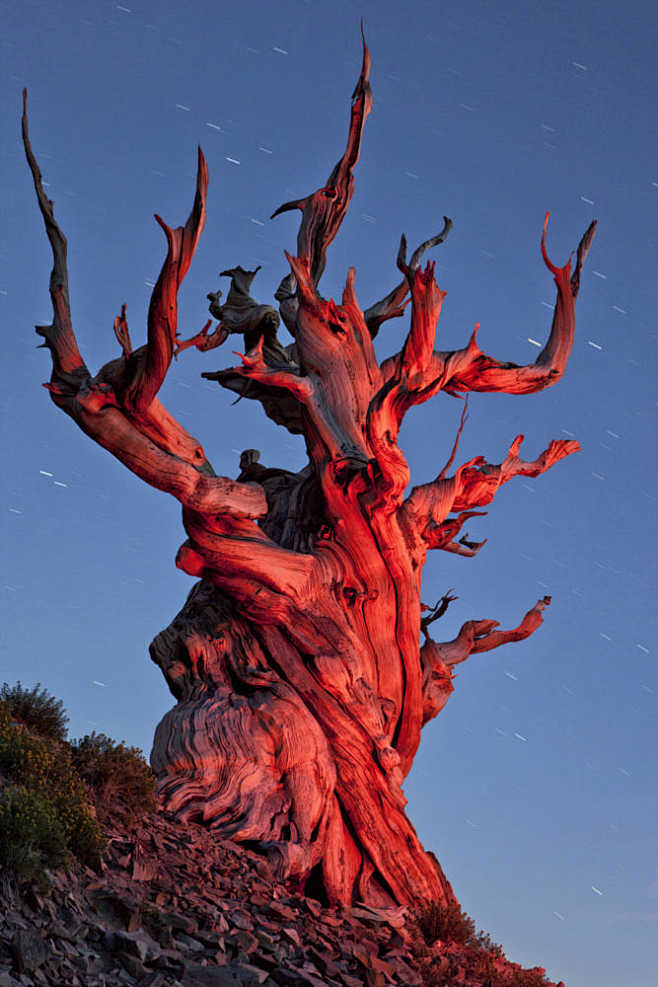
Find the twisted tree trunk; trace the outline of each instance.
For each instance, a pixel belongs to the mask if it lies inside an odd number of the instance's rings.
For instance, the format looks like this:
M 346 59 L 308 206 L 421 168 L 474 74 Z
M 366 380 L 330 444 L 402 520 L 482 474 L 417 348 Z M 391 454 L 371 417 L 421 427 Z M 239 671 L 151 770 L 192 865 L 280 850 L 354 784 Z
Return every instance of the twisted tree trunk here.
M 195 201 L 186 225 L 173 230 L 159 218 L 169 249 L 150 302 L 147 344 L 133 352 L 124 305 L 113 326 L 123 353 L 93 377 L 82 361 L 69 318 L 65 239 L 54 218 L 30 144 L 24 108 L 23 140 L 55 261 L 50 286 L 54 310 L 53 325 L 37 328 L 53 356 L 50 396 L 84 431 L 148 483 L 181 501 L 186 538 L 175 564 L 197 579 L 182 610 L 150 647 L 177 702 L 156 729 L 152 760 L 163 804 L 182 818 L 200 821 L 267 854 L 276 875 L 321 888 L 332 903 L 359 900 L 375 905 L 406 904 L 421 898 L 450 902 L 454 895 L 436 859 L 424 851 L 406 814 L 402 785 L 418 748 L 422 724 L 440 712 L 452 691 L 452 667 L 470 654 L 526 637 L 536 629 L 550 597 L 538 602 L 514 631 L 499 631 L 495 621 L 468 621 L 454 641 L 437 645 L 428 630 L 454 597 L 446 595 L 432 611 L 421 604 L 421 573 L 429 548 L 475 556 L 484 543 L 457 537 L 467 519 L 483 514 L 499 486 L 517 474 L 535 476 L 578 448 L 577 442 L 556 440 L 534 461 L 520 460 L 518 435 L 500 466 L 476 457 L 449 475 L 459 444 L 437 477 L 405 494 L 411 477 L 397 438 L 406 411 L 443 390 L 457 396 L 471 390 L 529 394 L 555 383 L 563 374 L 573 341 L 575 297 L 595 223 L 580 241 L 575 270 L 550 264 L 542 238 L 543 258 L 556 279 L 557 299 L 550 339 L 532 366 L 500 362 L 480 351 L 473 335 L 463 351 L 435 352 L 433 340 L 444 294 L 434 280 L 434 265 L 419 266 L 424 251 L 443 242 L 452 225 L 446 217 L 442 232 L 419 247 L 408 263 L 403 236 L 397 261 L 403 280 L 383 300 L 363 311 L 356 298 L 354 269 L 350 269 L 340 305 L 318 294 L 327 248 L 337 233 L 350 201 L 364 122 L 370 109 L 369 54 L 364 42 L 362 70 L 355 89 L 346 151 L 321 189 L 276 211 L 298 208 L 302 214 L 296 254 L 276 294 L 280 311 L 249 296 L 255 272 L 230 268 L 231 289 L 224 305 L 219 291 L 208 296 L 218 324 L 182 342 L 177 335 L 176 298 L 204 225 L 208 173 L 200 149 Z M 260 465 L 257 450 L 244 450 L 237 480 L 215 476 L 200 444 L 171 417 L 156 398 L 176 349 L 212 350 L 234 333 L 246 336 L 240 366 L 203 376 L 261 404 L 271 419 L 305 438 L 309 464 L 299 474 Z M 371 342 L 384 321 L 402 314 L 410 294 L 410 327 L 400 353 L 379 364 Z M 281 317 L 295 339 L 285 348 L 276 337 Z

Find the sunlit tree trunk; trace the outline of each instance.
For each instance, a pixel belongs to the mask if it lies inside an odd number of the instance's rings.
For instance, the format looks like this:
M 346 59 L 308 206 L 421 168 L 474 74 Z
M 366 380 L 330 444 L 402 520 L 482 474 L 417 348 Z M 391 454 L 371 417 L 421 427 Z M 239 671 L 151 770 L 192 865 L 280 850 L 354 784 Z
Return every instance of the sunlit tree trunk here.
M 473 558 L 484 544 L 459 535 L 465 522 L 491 502 L 499 486 L 517 475 L 536 476 L 579 448 L 575 441 L 556 440 L 534 460 L 522 460 L 518 435 L 500 465 L 478 457 L 452 470 L 465 413 L 449 461 L 433 480 L 407 490 L 411 476 L 397 437 L 406 411 L 442 391 L 459 397 L 471 391 L 534 393 L 560 380 L 570 354 L 580 273 L 594 233 L 593 223 L 579 245 L 575 269 L 553 266 L 541 241 L 545 263 L 556 279 L 557 299 L 549 340 L 533 365 L 519 366 L 484 355 L 473 335 L 465 349 L 444 353 L 433 348 L 443 296 L 434 279 L 434 265 L 420 266 L 424 252 L 445 240 L 452 222 L 408 257 L 403 236 L 397 260 L 402 280 L 383 300 L 363 310 L 356 296 L 354 269 L 350 269 L 341 301 L 325 300 L 318 291 L 327 248 L 338 232 L 351 198 L 363 127 L 371 105 L 368 51 L 364 43 L 362 68 L 352 100 L 347 148 L 323 188 L 276 211 L 301 210 L 297 249 L 276 295 L 278 309 L 258 303 L 249 293 L 256 272 L 232 267 L 230 293 L 222 305 L 220 292 L 210 294 L 210 311 L 218 319 L 184 342 L 177 334 L 177 295 L 204 226 L 208 171 L 200 149 L 194 206 L 184 227 L 172 228 L 156 216 L 167 238 L 167 254 L 149 306 L 147 344 L 133 350 L 124 305 L 113 326 L 123 353 L 92 376 L 79 352 L 70 318 L 65 240 L 45 195 L 23 115 L 25 149 L 55 260 L 50 284 L 54 323 L 36 328 L 52 354 L 51 398 L 87 434 L 149 484 L 178 498 L 187 537 L 175 564 L 197 580 L 178 616 L 151 643 L 151 658 L 160 666 L 177 703 L 157 726 L 152 757 L 162 804 L 183 819 L 198 821 L 267 855 L 275 874 L 320 891 L 333 903 L 361 900 L 374 905 L 408 904 L 421 898 L 451 902 L 454 894 L 434 856 L 425 852 L 405 811 L 403 784 L 419 745 L 422 726 L 442 709 L 452 690 L 452 667 L 474 653 L 526 637 L 539 626 L 549 596 L 538 602 L 515 629 L 501 632 L 494 620 L 469 620 L 452 642 L 436 643 L 428 630 L 454 598 L 446 594 L 433 609 L 421 604 L 421 574 L 428 550 L 438 549 Z M 309 462 L 299 474 L 261 464 L 258 450 L 244 450 L 237 479 L 216 476 L 200 444 L 161 405 L 157 396 L 176 351 L 215 349 L 234 333 L 246 337 L 239 366 L 203 376 L 261 404 L 271 420 L 304 438 Z M 409 301 L 409 327 L 399 353 L 379 363 L 372 342 L 383 321 L 402 315 Z M 276 335 L 282 318 L 295 342 L 284 347 Z

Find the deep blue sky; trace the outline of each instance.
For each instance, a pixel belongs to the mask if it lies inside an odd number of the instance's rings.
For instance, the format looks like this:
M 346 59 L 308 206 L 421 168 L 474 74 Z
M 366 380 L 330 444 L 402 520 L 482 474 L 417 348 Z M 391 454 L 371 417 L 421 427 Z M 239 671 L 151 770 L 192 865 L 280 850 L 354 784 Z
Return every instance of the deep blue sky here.
M 185 221 L 192 203 L 197 142 L 204 147 L 211 175 L 206 229 L 180 295 L 180 332 L 189 336 L 206 322 L 206 297 L 224 267 L 263 265 L 253 292 L 267 302 L 286 269 L 283 248 L 294 249 L 297 215 L 266 219 L 281 202 L 308 193 L 325 180 L 344 147 L 350 95 L 360 67 L 359 17 L 363 16 L 373 59 L 374 110 L 367 124 L 352 208 L 330 253 L 322 291 L 337 296 L 350 263 L 357 266 L 357 293 L 365 308 L 396 284 L 395 253 L 402 230 L 413 245 L 439 230 L 444 212 L 456 223 L 447 243 L 436 250 L 438 284 L 448 292 L 437 334 L 441 348 L 459 348 L 479 320 L 481 347 L 501 359 L 532 362 L 548 332 L 555 289 L 538 251 L 544 211 L 550 207 L 549 252 L 562 265 L 593 217 L 601 222 L 577 303 L 577 338 L 566 376 L 556 387 L 535 396 L 474 395 L 458 461 L 480 454 L 500 463 L 517 431 L 525 432 L 527 458 L 534 458 L 554 438 L 576 436 L 583 449 L 538 479 L 512 481 L 468 531 L 490 541 L 473 561 L 434 552 L 426 569 L 423 598 L 431 604 L 451 586 L 460 597 L 436 629 L 436 639 L 450 639 L 465 619 L 491 616 L 512 627 L 541 595 L 554 595 L 544 625 L 530 640 L 472 658 L 461 670 L 451 702 L 427 731 L 406 789 L 410 814 L 426 846 L 437 853 L 465 908 L 519 963 L 542 963 L 570 987 L 655 987 L 657 980 L 656 756 L 655 539 L 655 206 L 658 178 L 651 155 L 650 97 L 655 88 L 655 20 L 649 3 L 415 2 L 408 12 L 389 0 L 231 4 L 219 2 L 46 3 L 17 0 L 2 4 L 2 231 L 0 283 L 3 331 L 3 625 L 0 679 L 45 684 L 70 710 L 72 736 L 96 729 L 149 750 L 155 724 L 172 701 L 146 650 L 150 639 L 176 614 L 192 582 L 172 562 L 183 535 L 177 503 L 143 484 L 79 432 L 39 385 L 50 376 L 48 354 L 35 348 L 34 323 L 51 321 L 47 289 L 51 258 L 19 139 L 20 92 L 27 85 L 32 142 L 68 243 L 72 313 L 81 351 L 93 369 L 117 354 L 111 323 L 125 301 L 134 343 L 143 342 L 148 298 L 166 246 L 153 212 L 174 226 Z M 200 372 L 233 363 L 228 348 L 204 355 L 189 350 L 171 370 L 162 399 L 203 442 L 217 471 L 235 476 L 240 449 L 260 446 L 268 465 L 303 466 L 303 444 L 268 421 L 259 408 L 199 379 Z M 417 483 L 434 476 L 449 454 L 462 405 L 443 395 L 411 414 L 401 436 Z M 399 349 L 406 320 L 387 322 L 377 343 L 381 356 Z

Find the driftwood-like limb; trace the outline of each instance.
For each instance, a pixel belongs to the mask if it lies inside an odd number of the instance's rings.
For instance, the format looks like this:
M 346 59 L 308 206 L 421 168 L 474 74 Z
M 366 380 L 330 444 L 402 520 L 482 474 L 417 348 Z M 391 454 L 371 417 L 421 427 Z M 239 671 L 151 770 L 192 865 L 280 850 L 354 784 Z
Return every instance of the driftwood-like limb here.
M 480 542 L 471 542 L 465 534 L 458 542 L 454 541 L 464 523 L 472 517 L 485 516 L 487 512 L 463 511 L 455 518 L 449 518 L 441 523 L 431 522 L 422 534 L 428 549 L 440 549 L 466 557 L 474 557 L 486 543 L 487 538 Z
M 209 331 L 212 324 L 212 320 L 208 320 L 199 332 L 193 336 L 185 340 L 177 339 L 173 357 L 177 358 L 181 352 L 193 346 L 199 351 L 204 352 L 211 350 L 221 345 L 228 337 L 228 331 L 223 327 L 221 323 L 216 326 L 211 334 Z
M 75 387 L 79 380 L 88 376 L 88 370 L 80 354 L 72 327 L 69 298 L 67 262 L 67 241 L 54 218 L 53 203 L 45 194 L 42 182 L 42 176 L 32 149 L 29 137 L 27 111 L 27 90 L 23 89 L 22 135 L 25 152 L 34 183 L 39 207 L 44 220 L 47 235 L 53 254 L 53 266 L 50 278 L 49 290 L 53 307 L 53 321 L 50 326 L 36 326 L 36 332 L 44 338 L 44 344 L 50 351 L 53 362 L 50 393 L 54 395 L 63 388 Z
M 183 819 L 198 821 L 265 854 L 277 876 L 321 892 L 331 904 L 408 905 L 422 898 L 449 905 L 456 898 L 436 859 L 424 851 L 405 812 L 403 785 L 417 751 L 423 724 L 440 711 L 453 691 L 453 668 L 471 654 L 527 637 L 539 626 L 548 597 L 538 602 L 516 629 L 501 632 L 495 620 L 467 621 L 454 641 L 437 645 L 428 630 L 456 597 L 449 590 L 431 610 L 421 604 L 421 574 L 428 550 L 437 549 L 473 558 L 485 543 L 460 533 L 513 475 L 537 476 L 579 447 L 572 441 L 555 441 L 534 461 L 521 460 L 519 435 L 501 464 L 490 464 L 480 455 L 452 470 L 466 419 L 466 400 L 450 457 L 435 479 L 406 493 L 410 472 L 398 439 L 405 412 L 443 390 L 455 396 L 474 389 L 526 393 L 552 384 L 563 373 L 573 340 L 575 299 L 595 224 L 581 241 L 573 274 L 550 263 L 542 236 L 543 259 L 556 278 L 558 297 L 550 337 L 536 364 L 523 368 L 482 355 L 473 338 L 466 349 L 447 354 L 433 350 L 443 295 L 434 278 L 434 263 L 421 268 L 422 253 L 444 241 L 453 223 L 418 247 L 408 262 L 404 236 L 397 259 L 404 281 L 365 313 L 358 302 L 354 268 L 349 269 L 340 303 L 322 298 L 318 289 L 326 254 L 348 209 L 365 120 L 371 107 L 369 53 L 364 40 L 361 72 L 353 97 L 346 150 L 322 189 L 277 211 L 298 208 L 302 213 L 296 256 L 287 255 L 290 271 L 274 297 L 295 342 L 284 348 L 278 340 L 279 313 L 249 294 L 256 271 L 236 266 L 221 272 L 232 280 L 225 303 L 219 290 L 208 294 L 211 321 L 188 340 L 177 336 L 177 295 L 204 226 L 208 171 L 199 148 L 195 198 L 186 226 L 171 228 L 156 216 L 167 237 L 167 254 L 149 306 L 146 345 L 133 349 L 124 304 L 113 325 L 122 353 L 92 377 L 78 350 L 69 310 L 65 239 L 55 220 L 29 140 L 24 104 L 23 141 L 54 259 L 50 285 L 53 325 L 38 329 L 52 355 L 51 398 L 89 436 L 143 480 L 180 501 L 186 538 L 175 559 L 178 568 L 198 580 L 177 618 L 150 646 L 177 703 L 156 729 L 152 758 L 162 805 Z M 222 345 L 230 334 L 244 336 L 237 367 L 202 374 L 241 396 L 260 401 L 270 418 L 304 438 L 308 463 L 298 472 L 265 465 L 256 449 L 242 451 L 237 479 L 216 476 L 201 446 L 162 405 L 157 396 L 174 356 L 192 346 L 204 352 Z M 383 321 L 403 314 L 409 293 L 409 329 L 397 354 L 379 365 L 372 340 Z M 220 414 L 214 422 L 229 429 L 229 419 Z
M 451 589 L 438 600 L 434 607 L 429 607 L 421 603 L 421 612 L 425 612 L 426 616 L 422 617 L 420 622 L 421 630 L 427 640 L 429 637 L 429 625 L 446 614 L 450 603 L 459 598 L 450 594 L 454 591 Z
M 346 150 L 334 168 L 325 185 L 307 197 L 285 203 L 274 212 L 271 218 L 294 209 L 302 210 L 302 218 L 297 241 L 297 256 L 309 262 L 312 283 L 317 286 L 324 270 L 326 250 L 338 233 L 353 194 L 354 187 L 353 170 L 358 160 L 364 123 L 372 107 L 372 95 L 369 80 L 371 57 L 362 32 L 363 54 L 361 72 L 352 96 L 351 115 Z
M 133 349 L 128 325 L 126 315 L 126 304 L 122 304 L 120 315 L 115 317 L 113 326 L 116 338 L 122 349 L 123 358 L 127 359 L 132 355 Z
M 176 331 L 176 292 L 190 264 L 203 225 L 208 174 L 200 148 L 195 201 L 187 225 L 173 230 L 159 220 L 167 234 L 168 252 L 149 308 L 149 343 L 133 352 L 123 307 L 114 329 L 124 351 L 123 357 L 106 365 L 93 379 L 80 357 L 70 319 L 68 300 L 65 239 L 54 217 L 52 204 L 43 193 L 40 174 L 29 140 L 25 106 L 23 118 L 24 145 L 56 263 L 50 285 L 55 313 L 54 325 L 42 330 L 53 357 L 53 375 L 49 389 L 54 401 L 72 417 L 83 431 L 151 486 L 173 495 L 184 507 L 190 528 L 199 533 L 198 518 L 215 517 L 216 529 L 208 539 L 193 539 L 192 553 L 203 561 L 203 573 L 214 580 L 217 569 L 234 579 L 242 573 L 248 581 L 258 565 L 274 574 L 279 566 L 281 579 L 270 577 L 270 589 L 293 593 L 308 579 L 310 562 L 297 555 L 291 570 L 290 554 L 268 538 L 255 522 L 267 514 L 267 502 L 262 486 L 215 476 L 198 442 L 181 427 L 155 397 L 170 363 Z M 182 568 L 190 553 L 183 552 L 179 559 Z
M 477 653 L 491 650 L 503 644 L 523 640 L 532 634 L 543 623 L 543 611 L 551 602 L 551 596 L 545 596 L 532 608 L 527 612 L 518 627 L 510 630 L 504 631 L 493 629 L 484 630 L 476 628 L 474 633 L 475 637 L 474 643 L 471 653 Z M 497 628 L 499 622 L 493 622 Z
M 549 339 L 534 363 L 523 366 L 509 362 L 503 363 L 482 352 L 476 342 L 477 327 L 465 349 L 449 352 L 434 352 L 432 371 L 441 388 L 450 393 L 470 391 L 522 394 L 534 393 L 557 383 L 563 375 L 572 349 L 575 327 L 574 301 L 578 293 L 582 268 L 596 231 L 596 221 L 592 222 L 579 243 L 575 272 L 570 278 L 571 264 L 570 260 L 561 269 L 552 264 L 546 250 L 545 239 L 549 213 L 546 214 L 541 241 L 542 256 L 547 267 L 553 274 L 557 289 L 557 297 Z
M 519 434 L 513 442 L 503 463 L 495 465 L 486 462 L 483 457 L 477 457 L 461 466 L 452 478 L 445 478 L 444 471 L 432 482 L 414 488 L 402 507 L 406 515 L 423 537 L 429 548 L 445 548 L 449 542 L 444 541 L 440 535 L 443 531 L 453 537 L 468 517 L 477 516 L 476 512 L 466 513 L 472 508 L 486 506 L 492 501 L 499 487 L 517 475 L 535 477 L 547 470 L 557 462 L 581 448 L 576 440 L 553 440 L 545 451 L 534 461 L 523 461 L 518 455 L 524 436 Z M 462 554 L 474 554 L 484 543 L 472 543 L 474 550 L 469 549 L 469 543 L 465 543 L 466 552 L 454 547 L 447 549 Z M 459 518 L 446 520 L 451 512 L 461 512 Z
M 469 508 L 485 506 L 492 501 L 498 488 L 515 476 L 537 477 L 562 459 L 580 450 L 579 442 L 572 440 L 552 440 L 547 449 L 534 461 L 524 461 L 517 455 L 525 436 L 521 434 L 515 438 L 503 463 L 499 465 L 484 463 L 472 467 L 468 467 L 461 472 L 459 488 L 453 503 L 453 510 L 461 511 Z
M 188 270 L 205 222 L 208 172 L 203 152 L 199 146 L 196 191 L 192 210 L 185 226 L 172 229 L 156 214 L 155 218 L 165 233 L 168 245 L 168 253 L 152 293 L 148 316 L 148 340 L 145 359 L 142 370 L 130 385 L 124 401 L 138 413 L 146 411 L 159 391 L 171 363 L 176 343 L 177 331 L 177 295 L 178 289 Z
M 364 311 L 364 319 L 373 339 L 376 336 L 383 322 L 402 315 L 409 300 L 404 301 L 409 291 L 409 284 L 405 274 L 404 280 L 384 298 Z M 444 216 L 444 227 L 440 233 L 420 244 L 413 253 L 409 266 L 413 271 L 418 268 L 425 251 L 444 242 L 453 225 L 452 220 Z
M 421 661 L 423 668 L 423 725 L 438 714 L 444 707 L 453 691 L 454 666 L 463 662 L 472 654 L 491 650 L 504 644 L 522 640 L 530 636 L 543 623 L 543 611 L 551 602 L 551 596 L 546 596 L 527 612 L 518 627 L 505 631 L 497 630 L 498 622 L 494 620 L 472 620 L 463 624 L 456 638 L 449 642 L 437 643 L 429 635 L 424 627 L 426 640 L 421 650 Z

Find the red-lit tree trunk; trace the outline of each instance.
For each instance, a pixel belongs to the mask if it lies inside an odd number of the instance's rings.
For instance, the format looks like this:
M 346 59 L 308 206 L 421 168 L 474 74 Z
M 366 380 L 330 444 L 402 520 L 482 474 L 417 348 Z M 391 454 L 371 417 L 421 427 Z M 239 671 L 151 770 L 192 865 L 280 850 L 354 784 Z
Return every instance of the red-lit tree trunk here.
M 406 410 L 443 390 L 457 397 L 472 390 L 523 394 L 540 390 L 560 380 L 571 349 L 580 272 L 594 233 L 594 223 L 581 240 L 574 272 L 550 264 L 542 237 L 542 253 L 558 289 L 550 339 L 532 366 L 502 363 L 481 352 L 473 335 L 464 350 L 434 351 L 436 326 L 444 295 L 434 280 L 434 265 L 419 266 L 424 250 L 443 242 L 452 224 L 418 248 L 408 262 L 404 236 L 397 256 L 402 281 L 386 298 L 363 311 L 356 297 L 354 268 L 349 271 L 341 303 L 323 299 L 318 290 L 326 255 L 349 205 L 364 122 L 371 106 L 368 51 L 364 44 L 363 66 L 353 97 L 347 149 L 323 188 L 276 211 L 298 208 L 302 214 L 296 253 L 276 295 L 281 317 L 295 339 L 287 348 L 278 341 L 279 312 L 248 295 L 255 272 L 231 268 L 231 290 L 223 306 L 218 292 L 209 296 L 218 325 L 182 342 L 177 335 L 176 298 L 203 228 L 208 174 L 200 149 L 195 201 L 186 226 L 173 229 L 156 216 L 167 237 L 168 252 L 150 302 L 147 344 L 133 352 L 124 307 L 113 325 L 123 354 L 92 377 L 79 353 L 69 314 L 65 240 L 46 197 L 23 115 L 24 144 L 54 258 L 50 287 L 54 310 L 53 325 L 37 328 L 52 354 L 51 398 L 92 438 L 148 483 L 180 500 L 187 537 L 175 563 L 197 581 L 180 613 L 150 646 L 177 702 L 157 728 L 152 756 L 162 803 L 184 819 L 199 821 L 268 855 L 276 875 L 323 887 L 330 901 L 391 905 L 426 899 L 452 901 L 453 893 L 434 856 L 424 851 L 406 814 L 402 785 L 418 748 L 422 725 L 442 709 L 452 690 L 452 667 L 470 654 L 526 637 L 536 629 L 550 597 L 538 602 L 514 631 L 498 631 L 494 620 L 468 621 L 454 641 L 436 644 L 428 629 L 453 598 L 446 595 L 432 611 L 421 604 L 421 572 L 429 548 L 474 556 L 484 543 L 457 537 L 464 523 L 492 500 L 498 487 L 517 474 L 535 476 L 578 448 L 576 441 L 555 441 L 533 462 L 518 457 L 523 436 L 517 436 L 500 466 L 475 458 L 448 475 L 458 448 L 436 478 L 406 493 L 411 477 L 397 438 Z M 298 474 L 260 464 L 257 450 L 244 450 L 237 480 L 216 476 L 199 443 L 171 417 L 156 397 L 175 353 L 191 345 L 210 351 L 234 332 L 246 336 L 240 367 L 204 375 L 239 394 L 260 401 L 272 420 L 305 438 L 309 464 Z M 379 364 L 371 342 L 384 321 L 402 314 L 409 295 L 411 324 L 400 352 Z

